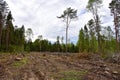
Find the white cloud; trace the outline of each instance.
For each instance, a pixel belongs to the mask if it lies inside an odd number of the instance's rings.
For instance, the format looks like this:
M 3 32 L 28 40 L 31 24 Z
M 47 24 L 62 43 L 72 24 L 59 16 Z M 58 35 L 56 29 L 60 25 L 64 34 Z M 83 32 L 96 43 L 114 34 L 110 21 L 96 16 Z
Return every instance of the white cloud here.
M 43 37 L 48 39 L 52 41 L 55 41 L 57 36 L 65 36 L 65 23 L 58 19 L 57 18 L 56 16 L 60 16 L 64 10 L 68 7 L 70 7 L 74 8 L 78 10 L 79 19 L 77 21 L 73 21 L 70 26 L 69 33 L 69 37 L 71 41 L 78 41 L 75 39 L 77 39 L 79 32 L 80 28 L 84 26 L 87 22 L 88 20 L 92 18 L 91 14 L 87 12 L 86 11 L 86 7 L 88 0 L 54 0 L 47 0 L 49 1 L 43 0 L 6 0 L 9 6 L 11 11 L 12 11 L 13 17 L 15 18 L 15 22 L 14 23 L 19 26 L 22 26 L 20 25 L 24 24 L 26 29 L 29 27 L 32 28 L 32 29 L 34 33 L 34 39 L 36 39 L 38 35 L 43 35 Z M 108 25 L 112 25 L 112 18 L 110 16 L 110 12 L 108 7 L 111 0 L 103 0 L 103 7 L 101 11 L 103 16 L 104 17 L 100 20 L 104 20 L 101 22 L 106 22 L 105 26 Z

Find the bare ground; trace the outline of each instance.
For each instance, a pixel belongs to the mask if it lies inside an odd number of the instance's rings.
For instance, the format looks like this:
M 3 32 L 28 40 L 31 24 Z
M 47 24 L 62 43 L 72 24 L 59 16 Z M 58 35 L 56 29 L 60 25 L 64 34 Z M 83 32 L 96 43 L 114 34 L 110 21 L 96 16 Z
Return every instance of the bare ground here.
M 79 54 L 61 54 L 43 53 L 35 53 L 36 52 L 32 53 L 26 54 L 24 56 L 16 54 L 10 55 L 12 54 L 1 54 L 0 57 L 0 80 L 120 80 L 120 65 L 118 64 L 113 63 L 109 63 L 105 61 L 96 59 L 94 61 L 95 56 L 91 59 L 84 56 L 85 57 L 78 57 Z

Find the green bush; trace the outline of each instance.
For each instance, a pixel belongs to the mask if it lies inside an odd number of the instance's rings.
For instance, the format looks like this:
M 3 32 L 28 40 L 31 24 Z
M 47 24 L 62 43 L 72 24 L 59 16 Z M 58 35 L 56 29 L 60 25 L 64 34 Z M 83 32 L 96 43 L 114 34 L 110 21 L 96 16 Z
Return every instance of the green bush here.
M 24 51 L 24 46 L 22 46 L 10 45 L 9 48 L 9 52 L 20 52 Z

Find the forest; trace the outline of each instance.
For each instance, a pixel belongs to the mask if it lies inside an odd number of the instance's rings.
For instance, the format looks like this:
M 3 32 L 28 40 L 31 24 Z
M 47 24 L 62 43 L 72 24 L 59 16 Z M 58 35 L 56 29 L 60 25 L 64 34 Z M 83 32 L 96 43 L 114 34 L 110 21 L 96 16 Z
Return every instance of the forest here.
M 77 21 L 79 16 L 77 12 L 78 10 L 72 8 L 72 6 L 65 8 L 61 15 L 56 16 L 57 19 L 62 21 L 61 25 L 62 24 L 65 24 L 65 30 L 64 28 L 65 36 L 66 37 L 61 37 L 61 35 L 56 35 L 56 41 L 52 42 L 48 39 L 44 39 L 43 35 L 39 34 L 38 38 L 33 41 L 33 35 L 34 37 L 33 29 L 31 28 L 27 28 L 27 30 L 25 25 L 18 26 L 14 24 L 15 17 L 13 17 L 12 12 L 9 7 L 9 6 L 5 0 L 0 0 L 0 73 L 0 80 L 8 80 L 6 76 L 6 78 L 1 76 L 2 74 L 6 74 L 7 75 L 5 66 L 9 66 L 7 69 L 11 68 L 11 72 L 8 76 L 13 75 L 13 79 L 9 76 L 10 80 L 62 80 L 120 80 L 120 67 L 119 62 L 120 64 L 120 30 L 120 1 L 118 0 L 112 0 L 109 4 L 109 9 L 111 14 L 107 14 L 113 17 L 113 26 L 102 26 L 101 19 L 99 12 L 99 10 L 102 6 L 102 0 L 88 0 L 86 7 L 87 12 L 91 13 L 92 14 L 92 18 L 83 26 L 79 29 L 79 31 L 77 43 L 71 42 L 69 40 L 69 31 L 70 25 L 72 21 Z M 55 79 L 46 79 L 40 76 L 46 75 L 41 73 L 42 69 L 48 76 L 51 76 Z M 14 73 L 16 69 L 19 69 L 19 73 L 13 74 L 12 75 L 12 71 Z M 32 76 L 32 78 L 26 77 L 25 76 L 24 72 L 27 74 Z M 67 70 L 69 70 L 63 73 L 59 72 L 59 70 L 63 70 L 61 71 Z M 20 76 L 23 76 L 24 74 L 24 79 L 21 79 Z M 63 68 L 59 67 L 59 65 L 64 66 Z M 104 64 L 104 60 L 108 61 L 108 64 L 106 61 Z M 95 77 L 96 74 L 101 75 Z M 92 68 L 87 67 L 87 66 L 91 66 Z M 5 55 L 1 53 L 6 53 L 6 55 Z M 22 66 L 23 64 L 28 66 Z M 49 71 L 44 71 L 47 69 Z M 98 70 L 99 74 L 98 72 L 94 70 Z M 98 61 L 99 62 L 94 62 L 94 61 Z M 80 70 L 80 72 L 78 71 L 75 70 Z M 27 67 L 29 66 L 29 70 Z M 28 69 L 28 71 L 24 70 Z M 84 76 L 84 79 L 83 77 L 79 76 Z M 39 64 L 39 67 L 35 67 L 38 66 Z M 70 72 L 68 71 L 73 70 Z M 103 72 L 100 71 L 103 70 Z M 99 66 L 101 67 L 96 67 Z
M 111 1 L 110 5 L 109 3 L 109 8 L 114 19 L 114 28 L 115 29 L 111 28 L 112 26 L 101 26 L 100 16 L 98 12 L 99 8 L 101 7 L 102 3 L 101 1 L 97 1 L 91 2 L 91 0 L 89 1 L 87 6 L 86 7 L 86 8 L 89 12 L 93 14 L 93 19 L 89 20 L 88 23 L 84 24 L 86 25 L 82 27 L 79 32 L 78 39 L 77 43 L 75 44 L 71 42 L 68 42 L 68 39 L 63 37 L 57 36 L 56 41 L 57 42 L 52 43 L 48 40 L 47 39 L 43 39 L 43 36 L 41 35 L 38 36 L 38 40 L 37 38 L 33 43 L 32 40 L 33 32 L 31 28 L 28 28 L 25 32 L 25 26 L 23 25 L 20 27 L 17 26 L 13 24 L 14 17 L 13 19 L 12 14 L 12 13 L 9 8 L 7 3 L 5 1 L 1 0 L 0 5 L 1 6 L 0 11 L 0 22 L 1 20 L 0 27 L 0 51 L 3 52 L 11 52 L 26 51 L 30 51 L 53 52 L 69 52 L 73 53 L 84 52 L 90 52 L 99 53 L 97 52 L 104 53 L 110 53 L 119 52 L 119 44 L 120 46 L 119 39 L 119 15 L 119 2 Z M 62 18 L 66 24 L 66 31 L 67 35 L 65 36 L 68 36 L 68 29 L 70 25 L 70 21 L 78 17 L 77 14 L 77 10 L 75 10 L 70 7 L 66 9 L 60 17 L 55 17 L 58 18 Z M 65 43 L 63 43 L 64 38 L 67 42 Z M 66 48 L 68 48 L 67 51 L 66 50 Z M 93 4 L 94 3 L 96 4 Z

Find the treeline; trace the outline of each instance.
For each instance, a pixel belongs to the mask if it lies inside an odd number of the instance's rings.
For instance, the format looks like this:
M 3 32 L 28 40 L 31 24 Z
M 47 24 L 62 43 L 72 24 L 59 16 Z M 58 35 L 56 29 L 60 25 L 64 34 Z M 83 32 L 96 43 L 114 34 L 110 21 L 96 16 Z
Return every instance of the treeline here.
M 53 43 L 48 40 L 45 39 L 44 40 L 42 35 L 38 36 L 38 40 L 37 38 L 33 43 L 32 40 L 33 33 L 31 28 L 28 28 L 25 32 L 24 25 L 20 27 L 16 26 L 15 27 L 13 23 L 14 17 L 13 19 L 12 14 L 6 2 L 2 0 L 0 0 L 0 51 L 3 52 L 11 52 L 26 51 L 31 52 L 29 51 L 47 52 L 71 52 L 73 53 L 78 52 L 82 52 L 103 53 L 107 53 L 118 52 L 120 49 L 120 41 L 119 24 L 120 16 L 119 18 L 120 12 L 120 1 L 116 0 L 112 0 L 110 4 L 109 3 L 109 7 L 111 11 L 112 16 L 114 17 L 115 31 L 115 33 L 111 27 L 109 26 L 103 27 L 101 24 L 100 15 L 98 12 L 102 4 L 102 0 L 89 0 L 88 3 L 87 7 L 88 11 L 92 13 L 93 15 L 93 19 L 89 20 L 87 24 L 81 28 L 78 36 L 78 40 L 76 44 L 75 44 L 68 42 L 68 30 L 70 22 L 68 22 L 77 17 L 77 10 L 72 9 L 71 7 L 64 11 L 62 15 L 59 17 L 57 18 L 62 18 L 65 20 L 66 26 L 66 43 L 64 43 L 64 38 L 59 36 L 57 37 L 55 42 Z M 67 15 L 67 20 L 66 18 Z
M 31 51 L 44 52 L 66 52 L 66 46 L 63 42 L 62 44 L 61 41 L 59 37 L 59 35 L 56 40 L 56 42 L 52 43 L 49 41 L 45 39 L 42 40 L 38 39 L 36 39 L 33 43 L 30 39 L 27 43 L 26 41 L 25 47 L 25 51 Z M 72 52 L 73 53 L 78 52 L 78 48 L 72 43 L 69 43 L 68 46 L 68 52 Z
M 99 11 L 102 6 L 102 0 L 89 0 L 87 5 L 86 8 L 92 15 L 93 19 L 89 20 L 87 24 L 82 28 L 80 29 L 79 36 L 77 44 L 73 45 L 75 44 L 68 44 L 68 38 L 67 40 L 68 36 L 68 30 L 70 22 L 72 19 L 77 18 L 77 10 L 72 9 L 71 7 L 66 9 L 67 10 L 63 11 L 63 14 L 59 17 L 57 18 L 62 18 L 63 20 L 66 24 L 66 44 L 60 44 L 59 46 L 58 42 L 60 41 L 58 41 L 53 44 L 52 43 L 51 49 L 49 48 L 50 51 L 58 51 L 62 52 L 60 51 L 65 51 L 65 46 L 66 48 L 66 52 L 70 51 L 71 52 L 86 52 L 103 53 L 109 53 L 116 52 L 118 53 L 120 49 L 120 35 L 119 37 L 120 33 L 119 31 L 120 29 L 119 25 L 120 23 L 120 16 L 119 18 L 120 12 L 120 1 L 118 0 L 112 0 L 110 4 L 109 2 L 109 8 L 111 11 L 111 13 L 114 19 L 115 31 L 116 32 L 113 32 L 110 26 L 103 26 L 101 25 L 101 21 Z M 50 43 L 51 44 L 49 41 L 48 44 Z M 50 46 L 49 44 L 48 46 Z M 73 47 L 70 47 L 71 46 Z M 62 49 L 63 47 L 63 50 Z M 68 48 L 70 49 L 67 49 Z
M 110 26 L 106 27 L 103 28 L 101 34 L 99 35 L 100 39 L 100 47 L 98 47 L 98 37 L 96 36 L 97 34 L 95 27 L 95 23 L 92 18 L 89 22 L 88 20 L 88 24 L 84 26 L 84 27 L 80 29 L 79 35 L 79 39 L 77 43 L 77 45 L 80 53 L 81 52 L 100 52 L 105 53 L 116 52 L 116 48 L 115 43 L 116 40 L 115 39 L 114 33 L 111 28 Z
M 1 0 L 0 1 L 0 51 L 3 51 L 1 52 L 6 51 L 18 51 L 16 50 L 21 51 L 25 50 L 24 49 L 24 45 L 25 39 L 24 34 L 25 30 L 23 25 L 21 28 L 17 28 L 19 27 L 13 25 L 13 18 L 10 10 L 9 9 L 8 5 L 5 1 Z
M 99 50 L 98 46 L 97 33 L 95 29 L 95 24 L 93 20 L 91 19 L 84 27 L 80 29 L 77 44 L 69 43 L 67 45 L 68 49 L 67 52 L 75 53 L 82 52 L 98 53 L 109 53 L 116 52 L 116 44 L 115 46 L 116 41 L 113 30 L 112 30 L 110 26 L 105 27 L 102 29 L 102 33 L 100 35 L 100 48 Z M 38 39 L 36 39 L 33 43 L 31 39 L 32 37 L 29 36 L 28 40 L 26 42 L 25 47 L 25 51 L 30 51 L 45 52 L 66 52 L 66 45 L 67 44 L 63 43 L 63 37 L 60 38 L 59 35 L 56 39 L 56 42 L 52 43 L 49 41 L 45 39 L 42 39 L 42 34 L 40 38 L 39 36 Z M 29 33 L 32 34 L 34 33 Z M 119 44 L 120 46 L 120 43 Z

